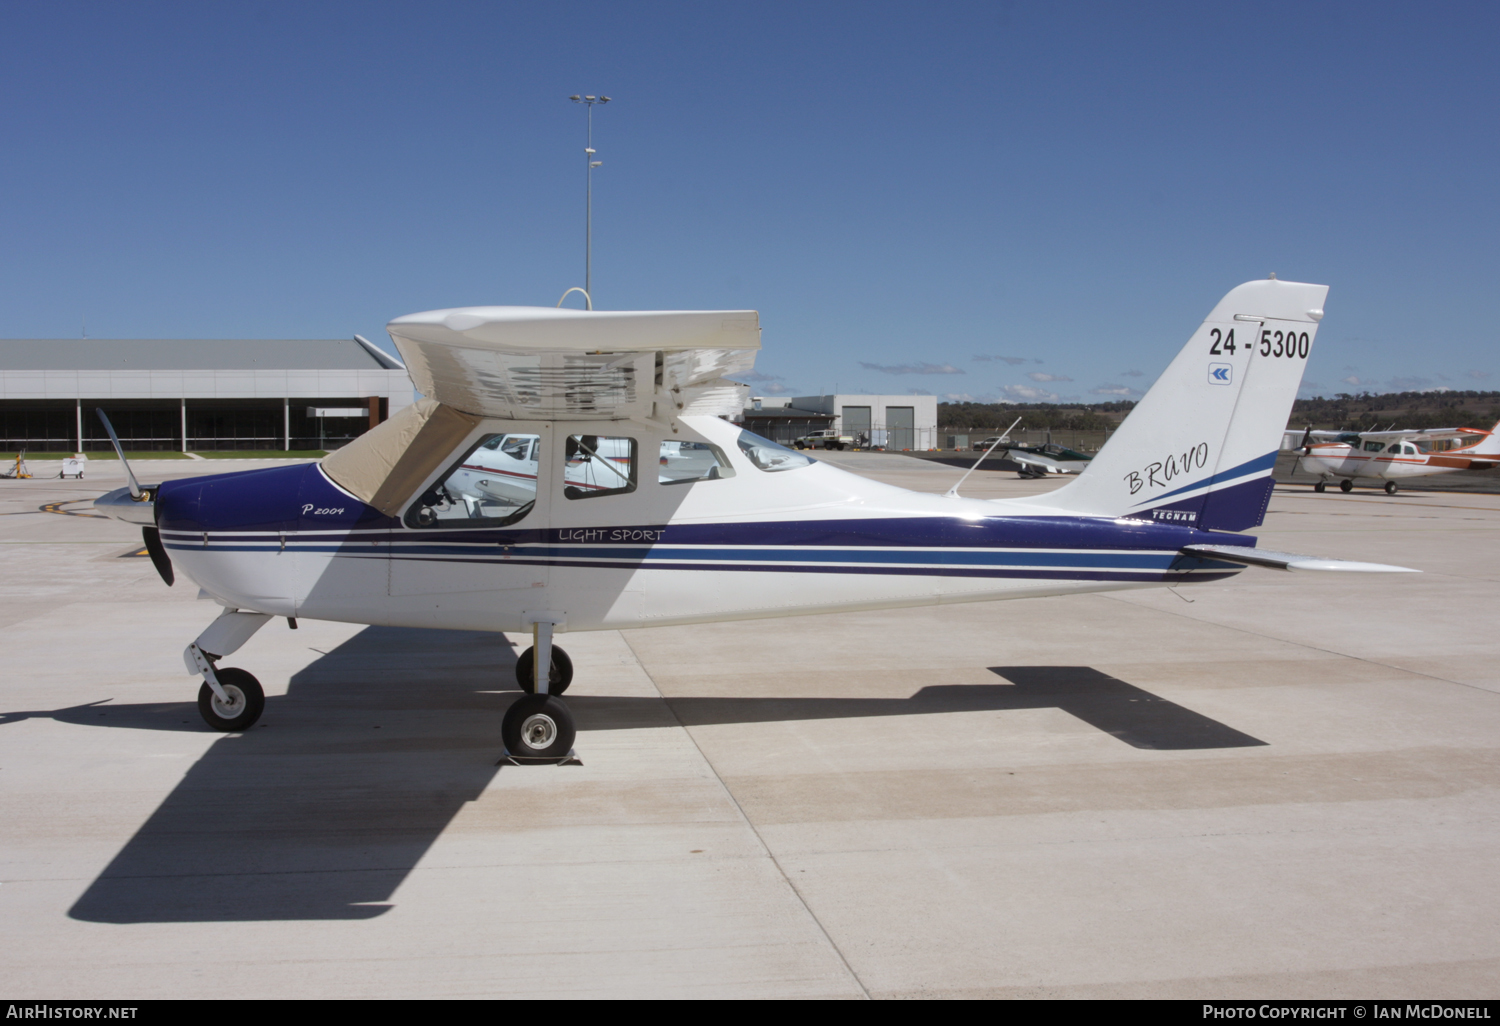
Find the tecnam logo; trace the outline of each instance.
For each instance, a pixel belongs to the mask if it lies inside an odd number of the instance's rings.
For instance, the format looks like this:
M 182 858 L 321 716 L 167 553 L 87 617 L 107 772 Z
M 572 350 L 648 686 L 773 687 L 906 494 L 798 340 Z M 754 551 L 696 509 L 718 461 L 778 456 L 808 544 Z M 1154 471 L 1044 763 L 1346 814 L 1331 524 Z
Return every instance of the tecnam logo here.
M 1175 478 L 1206 466 L 1209 453 L 1208 443 L 1204 442 L 1196 445 L 1179 454 L 1168 455 L 1163 461 L 1151 463 L 1139 471 L 1133 471 L 1125 475 L 1123 480 L 1128 483 L 1131 496 L 1137 493 L 1145 486 L 1163 486 L 1172 482 Z

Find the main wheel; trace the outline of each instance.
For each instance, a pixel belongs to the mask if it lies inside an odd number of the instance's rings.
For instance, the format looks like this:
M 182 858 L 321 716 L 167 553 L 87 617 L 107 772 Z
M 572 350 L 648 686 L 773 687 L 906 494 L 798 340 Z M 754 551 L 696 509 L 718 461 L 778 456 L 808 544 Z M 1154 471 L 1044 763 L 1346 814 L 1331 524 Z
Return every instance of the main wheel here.
M 215 669 L 218 680 L 229 699 L 227 703 L 220 699 L 205 680 L 198 695 L 198 709 L 205 722 L 213 729 L 224 732 L 238 732 L 250 728 L 261 716 L 264 706 L 264 692 L 258 680 L 247 671 L 236 668 Z
M 573 677 L 573 666 L 570 658 L 564 650 L 553 644 L 550 671 L 548 678 L 548 694 L 559 695 L 566 691 Z M 535 693 L 534 667 L 535 651 L 533 647 L 527 649 L 519 658 L 516 665 L 517 680 L 521 689 L 528 693 Z
M 506 712 L 502 722 L 502 737 L 507 751 L 513 756 L 525 758 L 563 758 L 573 748 L 576 732 L 571 712 L 561 700 L 552 695 L 540 695 L 528 694 L 516 700 Z
M 1320 481 L 1314 484 L 1314 492 L 1321 493 L 1325 492 L 1326 486 L 1325 482 Z
M 1384 486 L 1384 491 L 1389 495 L 1397 495 L 1398 487 L 1395 481 L 1387 481 Z
M 1340 490 L 1345 493 L 1350 493 L 1353 489 L 1353 482 L 1349 479 L 1340 480 Z

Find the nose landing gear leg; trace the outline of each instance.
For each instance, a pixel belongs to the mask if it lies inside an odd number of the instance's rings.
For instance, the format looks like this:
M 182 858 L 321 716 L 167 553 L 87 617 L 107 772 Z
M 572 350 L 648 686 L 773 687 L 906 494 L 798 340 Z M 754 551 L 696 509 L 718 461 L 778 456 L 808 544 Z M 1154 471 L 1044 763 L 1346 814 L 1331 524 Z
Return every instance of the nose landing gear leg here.
M 556 765 L 581 764 L 573 750 L 576 730 L 570 710 L 552 690 L 554 665 L 552 640 L 554 621 L 539 619 L 533 623 L 532 688 L 508 709 L 502 722 L 502 736 L 506 752 L 501 761 L 518 765 L 529 763 L 550 763 Z
M 262 626 L 272 618 L 266 614 L 227 610 L 184 651 L 184 662 L 190 675 L 201 675 L 203 682 L 198 695 L 198 709 L 205 722 L 214 729 L 224 732 L 238 732 L 248 729 L 258 720 L 264 710 L 264 692 L 258 680 L 247 671 L 236 668 L 220 668 L 216 665 L 221 656 L 236 651 Z

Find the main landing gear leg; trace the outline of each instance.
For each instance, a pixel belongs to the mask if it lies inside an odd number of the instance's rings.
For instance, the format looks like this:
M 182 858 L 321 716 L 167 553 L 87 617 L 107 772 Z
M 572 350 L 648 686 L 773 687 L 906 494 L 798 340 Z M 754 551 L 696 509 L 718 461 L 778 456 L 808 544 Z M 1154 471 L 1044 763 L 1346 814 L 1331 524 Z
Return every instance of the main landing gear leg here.
M 528 762 L 547 762 L 560 765 L 579 762 L 573 750 L 576 731 L 570 710 L 553 691 L 554 653 L 553 639 L 554 621 L 539 619 L 533 623 L 532 688 L 508 709 L 502 722 L 502 735 L 506 751 L 504 760 L 517 764 Z M 567 677 L 571 680 L 571 665 L 569 661 Z
M 216 661 L 240 648 L 262 626 L 271 619 L 270 615 L 226 609 L 184 652 L 184 661 L 190 675 L 202 675 L 203 681 L 198 697 L 199 714 L 211 728 L 225 732 L 238 732 L 249 728 L 259 719 L 264 707 L 264 693 L 258 681 L 249 672 L 235 668 L 219 668 Z

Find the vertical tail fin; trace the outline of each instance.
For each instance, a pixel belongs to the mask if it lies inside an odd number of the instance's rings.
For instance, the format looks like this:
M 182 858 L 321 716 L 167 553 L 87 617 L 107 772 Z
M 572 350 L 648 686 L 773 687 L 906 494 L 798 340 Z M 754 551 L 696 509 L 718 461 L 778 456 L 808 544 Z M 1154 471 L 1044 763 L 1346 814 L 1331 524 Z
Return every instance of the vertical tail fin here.
M 1261 524 L 1273 485 L 1271 472 L 1322 313 L 1328 286 L 1269 280 L 1245 283 L 1228 292 L 1080 477 L 1060 490 L 1024 501 L 1090 515 L 1156 520 L 1220 530 L 1244 530 Z
M 1476 456 L 1500 456 L 1500 423 L 1497 423 L 1491 430 L 1488 436 L 1482 439 L 1470 449 L 1466 451 L 1463 455 Z

